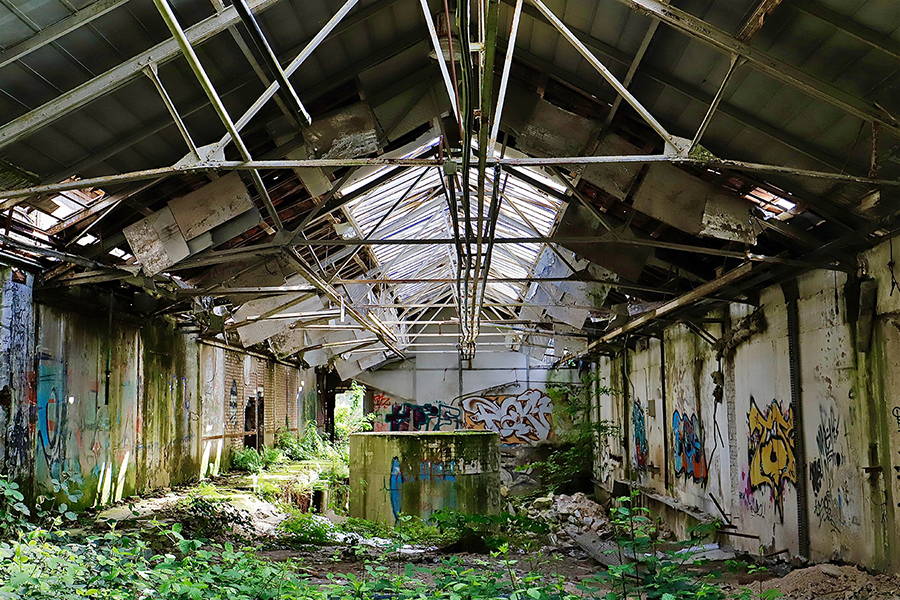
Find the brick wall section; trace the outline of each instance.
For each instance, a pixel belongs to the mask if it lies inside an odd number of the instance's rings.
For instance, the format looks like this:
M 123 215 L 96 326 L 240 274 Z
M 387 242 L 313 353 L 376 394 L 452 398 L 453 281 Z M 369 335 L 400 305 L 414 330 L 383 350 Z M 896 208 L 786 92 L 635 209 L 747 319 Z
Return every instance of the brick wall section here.
M 273 444 L 275 431 L 288 425 L 288 429 L 295 434 L 303 426 L 298 424 L 297 405 L 297 396 L 304 373 L 299 370 L 271 360 L 266 360 L 227 349 L 224 354 L 224 374 L 225 428 L 226 446 L 237 447 L 243 446 L 244 423 L 244 414 L 249 398 L 257 396 L 259 388 L 262 388 L 264 400 L 264 440 L 267 446 Z M 236 407 L 231 407 L 231 391 L 233 381 L 237 391 Z M 303 421 L 302 413 L 299 420 Z

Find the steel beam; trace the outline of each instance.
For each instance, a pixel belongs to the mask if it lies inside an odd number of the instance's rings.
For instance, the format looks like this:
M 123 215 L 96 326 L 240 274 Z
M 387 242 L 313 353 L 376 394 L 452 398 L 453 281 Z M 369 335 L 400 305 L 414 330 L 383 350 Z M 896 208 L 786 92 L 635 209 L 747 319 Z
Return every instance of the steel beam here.
M 559 32 L 582 56 L 625 100 L 672 148 L 680 149 L 675 140 L 663 126 L 628 90 L 615 76 L 582 42 L 541 0 L 529 0 Z
M 358 0 L 347 0 L 343 6 L 305 46 L 297 56 L 288 65 L 283 71 L 285 78 L 291 76 L 313 52 L 329 35 L 343 18 L 356 4 Z M 276 79 L 263 93 L 257 100 L 235 123 L 235 132 L 230 131 L 218 142 L 213 146 L 212 153 L 220 151 L 230 141 L 236 141 L 235 136 L 262 108 L 265 104 L 280 88 L 280 83 Z M 304 109 L 305 118 L 309 119 Z
M 598 345 L 608 343 L 620 335 L 633 331 L 653 320 L 696 301 L 709 296 L 748 275 L 753 267 L 750 263 L 745 263 L 715 280 L 702 285 L 691 291 L 655 309 L 642 314 L 625 324 L 604 335 L 598 340 L 588 345 L 586 352 L 589 352 Z
M 29 38 L 3 51 L 0 55 L 0 69 L 11 63 L 20 59 L 34 51 L 61 38 L 71 32 L 89 23 L 128 2 L 128 0 L 99 0 L 39 31 Z
M 495 113 L 493 117 L 488 150 L 489 154 L 493 155 L 494 150 L 499 131 L 500 123 L 505 100 L 512 63 L 513 55 L 519 27 L 524 0 L 516 0 L 513 14 L 509 39 L 507 46 L 507 50 L 502 73 Z
M 746 59 L 749 66 L 785 84 L 795 88 L 818 100 L 829 104 L 863 120 L 878 123 L 895 136 L 900 137 L 899 121 L 882 109 L 817 78 L 796 67 L 786 63 L 763 51 L 742 41 L 683 10 L 664 4 L 658 0 L 616 0 L 640 13 L 656 18 L 688 36 L 729 55 L 736 54 Z
M 732 56 L 729 68 L 724 77 L 703 120 L 698 128 L 697 132 L 691 143 L 688 154 L 694 150 L 699 143 L 707 128 L 712 119 L 713 115 L 722 99 L 726 88 L 737 68 L 743 63 L 743 59 L 736 56 Z
M 432 45 L 436 55 L 436 60 L 438 64 L 453 111 L 458 122 L 460 119 L 460 114 L 455 92 L 449 71 L 448 71 L 446 62 L 443 58 L 443 53 L 436 30 L 427 0 L 420 0 L 423 15 L 429 34 Z M 454 57 L 450 56 L 451 63 Z
M 155 5 L 175 38 L 181 50 L 220 119 L 233 139 L 242 158 L 246 161 L 252 160 L 250 153 L 240 136 L 232 120 L 194 50 L 189 39 L 180 25 L 170 5 L 168 0 L 154 0 Z M 283 230 L 283 225 L 259 173 L 257 169 L 251 169 L 250 173 L 262 201 L 274 224 L 275 230 Z
M 46 125 L 86 105 L 92 101 L 116 89 L 140 75 L 144 67 L 151 62 L 162 64 L 180 55 L 179 43 L 173 39 L 169 39 L 63 94 L 51 101 L 7 123 L 0 128 L 0 148 L 25 138 Z M 207 18 L 186 30 L 185 34 L 190 44 L 199 44 L 240 21 L 234 7 L 230 7 L 221 13 Z M 250 6 L 256 12 L 261 11 L 275 4 L 281 0 L 250 0 Z

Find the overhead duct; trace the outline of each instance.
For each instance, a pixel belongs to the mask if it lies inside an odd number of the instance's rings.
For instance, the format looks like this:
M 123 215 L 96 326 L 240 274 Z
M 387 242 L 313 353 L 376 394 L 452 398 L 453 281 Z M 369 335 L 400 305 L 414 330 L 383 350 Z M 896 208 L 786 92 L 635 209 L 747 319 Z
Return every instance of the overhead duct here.
M 193 254 L 244 232 L 260 222 L 259 213 L 251 199 L 249 192 L 237 173 L 229 173 L 200 188 L 169 202 L 166 207 L 125 228 L 123 234 L 147 275 L 153 275 L 160 272 Z
M 600 243 L 586 244 L 568 244 L 564 242 L 560 244 L 579 254 L 597 265 L 615 273 L 628 280 L 637 281 L 653 252 L 652 248 L 635 246 L 624 243 L 618 243 L 612 233 L 606 230 L 592 213 L 579 204 L 574 202 L 569 204 L 558 226 L 556 233 L 560 238 L 571 237 L 599 238 Z M 636 238 L 634 234 L 629 228 L 620 228 L 615 231 L 620 239 Z

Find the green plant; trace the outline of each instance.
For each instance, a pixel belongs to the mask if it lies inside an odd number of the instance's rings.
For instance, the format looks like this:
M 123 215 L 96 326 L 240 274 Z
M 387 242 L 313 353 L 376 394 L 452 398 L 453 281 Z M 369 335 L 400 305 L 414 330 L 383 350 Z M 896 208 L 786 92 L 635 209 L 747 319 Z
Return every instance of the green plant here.
M 279 525 L 279 529 L 287 536 L 292 543 L 304 545 L 324 545 L 332 541 L 332 535 L 336 529 L 326 518 L 313 514 L 292 510 L 290 516 Z
M 699 565 L 705 562 L 694 558 L 695 553 L 690 549 L 698 545 L 716 531 L 718 523 L 701 524 L 691 529 L 689 539 L 669 546 L 664 551 L 658 546 L 655 525 L 648 515 L 649 510 L 636 504 L 641 492 L 633 490 L 631 494 L 617 499 L 619 505 L 611 510 L 611 520 L 616 536 L 616 549 L 611 551 L 617 554 L 619 566 L 610 566 L 607 572 L 599 575 L 594 581 L 612 584 L 614 590 L 607 595 L 608 600 L 690 600 L 701 598 L 715 600 L 724 598 L 724 592 L 719 588 L 705 581 L 701 581 L 691 573 L 690 567 Z
M 548 384 L 547 392 L 553 402 L 555 420 L 565 424 L 556 448 L 545 460 L 533 462 L 517 468 L 521 470 L 538 469 L 544 489 L 542 493 L 575 492 L 591 479 L 596 450 L 595 445 L 605 446 L 609 436 L 618 435 L 619 428 L 614 422 L 606 420 L 593 420 L 591 414 L 592 402 L 595 395 L 608 395 L 614 393 L 611 387 L 601 385 L 602 379 L 597 375 L 589 373 L 583 375 L 581 385 L 556 383 Z
M 26 517 L 30 516 L 30 511 L 24 502 L 25 498 L 21 492 L 17 483 L 9 481 L 5 476 L 0 476 L 0 539 L 12 538 L 28 526 Z
M 280 449 L 264 447 L 261 451 L 248 447 L 236 449 L 232 457 L 232 468 L 238 470 L 247 471 L 251 473 L 258 473 L 284 463 L 285 459 L 284 453 Z

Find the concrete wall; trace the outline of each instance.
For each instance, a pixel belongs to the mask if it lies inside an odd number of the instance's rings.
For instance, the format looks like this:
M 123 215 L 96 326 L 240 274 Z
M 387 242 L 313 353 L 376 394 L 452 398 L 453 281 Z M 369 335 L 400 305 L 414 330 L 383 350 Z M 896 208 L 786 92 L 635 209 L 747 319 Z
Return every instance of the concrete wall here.
M 84 492 L 76 508 L 109 503 L 139 492 L 217 474 L 230 459 L 230 448 L 244 444 L 245 408 L 251 399 L 265 398 L 264 442 L 271 445 L 277 428 L 286 428 L 296 434 L 316 408 L 314 374 L 264 358 L 202 343 L 193 335 L 181 334 L 161 321 L 146 324 L 114 314 L 110 322 L 107 309 L 91 314 L 33 303 L 31 275 L 0 267 L 3 294 L 0 313 L 0 472 L 20 481 L 30 496 L 50 490 L 53 479 L 69 481 L 69 487 Z
M 792 557 L 803 553 L 813 560 L 843 560 L 878 569 L 900 570 L 900 534 L 896 518 L 900 489 L 900 334 L 900 290 L 890 294 L 889 249 L 886 244 L 866 254 L 870 275 L 877 284 L 877 301 L 871 317 L 871 344 L 863 348 L 867 316 L 865 296 L 842 275 L 818 270 L 797 279 L 798 387 L 792 395 L 788 319 L 789 307 L 781 286 L 764 289 L 759 297 L 764 326 L 722 353 L 682 323 L 666 328 L 661 339 L 631 339 L 625 352 L 602 359 L 596 368 L 618 392 L 600 399 L 596 414 L 617 424 L 620 432 L 599 448 L 594 472 L 600 486 L 610 493 L 617 479 L 644 489 L 648 506 L 671 517 L 682 530 L 702 518 L 723 518 L 716 501 L 739 532 L 753 537 L 723 536 L 722 540 L 750 552 L 787 550 Z M 716 339 L 733 334 L 739 322 L 755 310 L 754 306 L 732 305 L 728 312 L 711 312 L 701 325 Z
M 499 348 L 482 346 L 470 364 L 462 364 L 453 345 L 458 340 L 454 326 L 430 326 L 423 329 L 426 334 L 444 334 L 440 337 L 421 337 L 416 342 L 430 344 L 443 343 L 451 346 L 422 346 L 405 361 L 388 365 L 376 371 L 360 373 L 353 378 L 364 383 L 372 390 L 366 411 L 375 413 L 374 431 L 450 431 L 460 429 L 483 429 L 500 434 L 503 492 L 515 494 L 531 492 L 539 486 L 537 475 L 529 470 L 516 470 L 519 466 L 543 458 L 543 447 L 556 443 L 567 425 L 554 405 L 554 385 L 582 385 L 577 367 L 553 367 L 517 351 L 485 351 Z
M 492 432 L 414 432 L 406 432 L 353 434 L 350 445 L 350 516 L 397 525 L 401 514 L 418 516 L 425 519 L 439 509 L 452 509 L 471 514 L 498 514 L 500 505 L 499 482 L 500 477 L 499 436 Z

